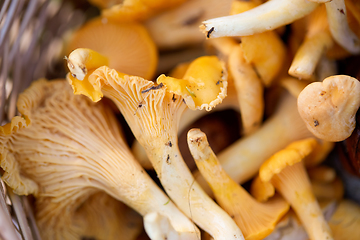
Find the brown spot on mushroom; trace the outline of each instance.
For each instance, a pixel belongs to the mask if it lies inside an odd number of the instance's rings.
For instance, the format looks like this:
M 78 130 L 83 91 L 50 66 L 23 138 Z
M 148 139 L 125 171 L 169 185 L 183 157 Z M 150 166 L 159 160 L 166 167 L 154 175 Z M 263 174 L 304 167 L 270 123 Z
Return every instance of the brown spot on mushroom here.
M 326 94 L 326 91 L 323 91 L 319 94 L 322 96 Z
M 214 31 L 214 27 L 212 27 L 207 33 L 207 38 L 210 38 L 210 34 Z
M 170 155 L 168 154 L 167 156 L 166 163 L 169 164 L 170 164 Z
M 165 144 L 167 146 L 172 147 L 172 142 L 170 141 Z
M 345 15 L 344 9 L 338 9 L 339 12 Z
M 82 67 L 81 68 L 82 72 L 86 75 L 87 74 L 87 70 L 85 66 L 84 66 Z
M 174 102 L 178 99 L 176 97 L 175 99 L 175 94 L 173 94 L 172 99 L 173 103 Z
M 318 120 L 314 120 L 314 125 L 316 128 L 319 124 Z

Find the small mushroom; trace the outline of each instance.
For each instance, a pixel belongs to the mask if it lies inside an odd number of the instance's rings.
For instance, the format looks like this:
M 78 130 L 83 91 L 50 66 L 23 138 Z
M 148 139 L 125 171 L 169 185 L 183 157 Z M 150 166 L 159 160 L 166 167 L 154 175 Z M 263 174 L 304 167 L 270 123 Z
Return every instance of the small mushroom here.
M 349 76 L 343 75 L 336 75 L 324 79 L 323 82 L 314 82 L 305 87 L 298 97 L 298 110 L 301 117 L 304 121 L 308 129 L 317 137 L 324 140 L 336 142 L 341 141 L 349 137 L 354 129 L 356 124 L 355 115 L 360 105 L 360 84 L 358 80 Z
M 86 71 L 82 72 L 82 69 L 90 71 L 95 69 L 101 66 L 106 65 L 119 71 L 127 74 L 139 76 L 151 79 L 155 73 L 158 61 L 158 56 L 157 49 L 153 41 L 144 26 L 138 23 L 118 23 L 101 17 L 97 17 L 86 22 L 81 28 L 74 32 L 66 47 L 66 55 L 70 54 L 67 59 L 69 68 L 76 79 L 82 80 Z M 81 71 L 73 71 L 79 68 Z M 80 50 L 77 48 L 84 48 Z M 77 52 L 73 50 L 78 49 Z
M 191 129 L 188 133 L 188 142 L 189 148 L 199 170 L 211 187 L 217 202 L 235 221 L 242 231 L 244 235 L 245 239 L 262 239 L 272 232 L 280 218 L 288 211 L 289 207 L 288 203 L 279 196 L 264 203 L 259 203 L 243 188 L 229 177 L 223 169 L 214 153 L 209 145 L 205 134 L 198 129 Z
M 318 203 L 312 191 L 310 182 L 304 166 L 301 160 L 310 153 L 317 144 L 316 140 L 313 138 L 309 138 L 291 143 L 284 149 L 276 153 L 262 164 L 259 171 L 260 179 L 264 182 L 270 182 L 290 204 L 303 224 L 308 234 L 310 239 L 333 239 L 330 229 L 325 219 Z
M 305 16 L 314 10 L 319 4 L 302 0 L 270 0 L 250 10 L 239 14 L 211 19 L 204 21 L 200 28 L 206 36 L 208 38 L 212 38 L 228 36 L 246 36 L 271 30 L 273 30 L 281 26 L 291 23 L 296 20 Z

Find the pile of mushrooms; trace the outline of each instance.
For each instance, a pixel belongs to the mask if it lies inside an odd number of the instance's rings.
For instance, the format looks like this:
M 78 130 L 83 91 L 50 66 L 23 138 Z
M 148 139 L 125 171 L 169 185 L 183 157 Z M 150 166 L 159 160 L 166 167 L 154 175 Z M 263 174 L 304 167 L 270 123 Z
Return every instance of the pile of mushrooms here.
M 353 0 L 288 0 L 212 1 L 198 0 L 154 1 L 136 0 L 114 1 L 88 0 L 100 9 L 100 15 L 89 20 L 67 40 L 64 52 L 68 74 L 60 79 L 50 81 L 43 79 L 34 82 L 19 98 L 17 107 L 19 115 L 0 128 L 0 166 L 3 170 L 2 178 L 16 195 L 34 195 L 34 209 L 37 223 L 43 239 L 115 239 L 127 232 L 125 239 L 139 240 L 143 231 L 152 240 L 210 239 L 221 240 L 290 239 L 337 239 L 340 235 L 349 236 L 360 228 L 347 223 L 359 222 L 358 216 L 349 214 L 359 212 L 359 205 L 344 198 L 345 186 L 333 168 L 323 163 L 334 148 L 336 143 L 348 139 L 356 126 L 355 116 L 360 106 L 360 84 L 358 79 L 337 72 L 336 61 L 360 52 L 360 5 Z M 213 112 L 230 109 L 240 114 L 240 133 L 241 137 L 219 152 L 213 151 L 212 140 L 202 129 L 201 125 L 189 130 L 189 125 Z M 181 148 L 184 144 L 193 158 L 184 158 Z M 179 142 L 178 135 L 187 133 L 187 143 Z M 195 161 L 197 169 L 190 169 L 188 161 Z M 117 118 L 120 114 L 125 120 L 122 127 Z M 129 128 L 131 133 L 122 132 L 123 127 Z M 150 172 L 157 174 L 154 180 L 149 176 Z M 126 143 L 126 137 L 134 139 Z

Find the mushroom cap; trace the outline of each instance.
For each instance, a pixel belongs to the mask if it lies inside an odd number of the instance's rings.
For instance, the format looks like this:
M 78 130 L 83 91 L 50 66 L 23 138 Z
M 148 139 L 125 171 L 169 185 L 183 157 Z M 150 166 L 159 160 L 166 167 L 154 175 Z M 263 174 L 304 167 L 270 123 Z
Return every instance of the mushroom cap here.
M 259 176 L 262 181 L 267 182 L 271 180 L 274 175 L 279 173 L 285 168 L 301 161 L 308 155 L 310 154 L 317 144 L 316 138 L 307 138 L 307 139 L 296 141 L 290 144 L 284 149 L 276 153 L 262 164 L 259 171 Z
M 66 55 L 78 48 L 88 48 L 93 50 L 108 58 L 110 67 L 127 74 L 139 76 L 149 79 L 151 79 L 155 72 L 158 60 L 158 55 L 156 46 L 146 30 L 141 24 L 135 23 L 119 23 L 103 18 L 98 17 L 89 21 L 78 30 L 75 32 L 67 46 Z
M 203 56 L 194 60 L 187 69 L 182 79 L 178 79 L 161 75 L 158 77 L 157 82 L 159 84 L 163 83 L 169 91 L 183 97 L 188 107 L 193 110 L 199 109 L 201 110 L 205 108 L 208 112 L 217 105 L 221 103 L 226 96 L 227 90 L 227 73 L 225 69 L 224 63 L 215 56 Z
M 304 121 L 308 129 L 317 137 L 324 140 L 336 142 L 341 141 L 349 137 L 356 126 L 355 115 L 360 105 L 360 82 L 355 78 L 345 75 L 335 75 L 327 78 L 321 82 L 314 82 L 305 87 L 298 97 L 298 110 L 301 117 Z

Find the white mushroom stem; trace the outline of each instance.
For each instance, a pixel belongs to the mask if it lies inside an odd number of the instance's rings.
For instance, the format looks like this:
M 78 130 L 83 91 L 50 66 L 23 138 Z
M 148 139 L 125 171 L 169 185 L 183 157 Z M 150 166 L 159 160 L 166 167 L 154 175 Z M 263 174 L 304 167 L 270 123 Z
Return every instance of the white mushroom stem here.
M 243 183 L 255 175 L 259 169 L 262 163 L 275 153 L 285 147 L 291 142 L 313 136 L 307 129 L 304 123 L 301 119 L 297 110 L 296 102 L 296 98 L 287 93 L 281 100 L 281 103 L 276 113 L 263 124 L 257 131 L 250 135 L 240 139 L 219 154 L 218 153 L 218 158 L 224 169 L 232 179 L 239 183 Z M 201 175 L 197 173 L 196 179 L 203 188 L 208 194 L 211 194 L 211 190 Z
M 197 225 L 217 239 L 231 240 L 244 239 L 240 229 L 229 215 L 222 209 L 205 193 L 194 179 L 189 169 L 183 159 L 178 147 L 177 131 L 181 115 L 186 107 L 182 97 L 168 92 L 165 86 L 153 90 L 154 83 L 138 77 L 130 77 L 126 75 L 122 77 L 114 70 L 104 67 L 100 67 L 90 76 L 97 79 L 93 81 L 101 86 L 103 95 L 113 100 L 120 110 L 130 127 L 134 135 L 144 148 L 154 168 L 163 187 L 170 197 L 185 214 L 194 221 Z
M 356 54 L 360 53 L 360 40 L 350 28 L 347 19 L 347 12 L 344 0 L 332 0 L 331 2 L 325 3 L 330 31 L 333 37 L 337 43 L 352 54 Z
M 310 79 L 314 73 L 315 69 L 323 54 L 323 52 L 331 46 L 333 41 L 329 32 L 325 31 L 317 34 L 313 36 L 306 38 L 296 53 L 290 68 L 289 70 L 289 74 L 296 77 L 300 79 Z
M 188 233 L 180 233 L 174 230 L 168 218 L 168 217 L 162 215 L 156 212 L 154 212 L 147 214 L 144 218 L 144 227 L 146 232 L 150 238 L 150 239 L 157 240 L 186 240 L 191 239 L 192 236 Z
M 211 38 L 229 36 L 245 36 L 270 30 L 273 30 L 281 26 L 283 26 L 303 17 L 313 11 L 319 4 L 305 0 L 270 0 L 248 11 L 235 15 L 211 19 L 203 22 L 203 24 L 199 28 L 206 34 L 207 38 Z

